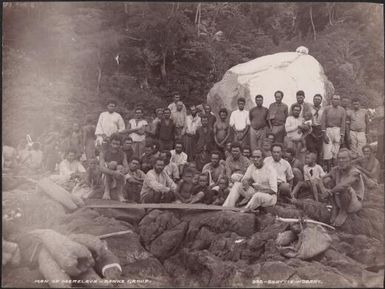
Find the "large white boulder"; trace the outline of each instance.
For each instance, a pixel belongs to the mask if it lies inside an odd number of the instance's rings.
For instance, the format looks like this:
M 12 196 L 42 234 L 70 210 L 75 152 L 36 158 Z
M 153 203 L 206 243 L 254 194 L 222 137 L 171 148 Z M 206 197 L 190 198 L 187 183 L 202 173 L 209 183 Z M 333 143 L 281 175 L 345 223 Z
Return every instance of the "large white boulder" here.
M 303 90 L 306 96 L 305 101 L 312 102 L 312 97 L 319 92 L 325 99 L 329 99 L 334 92 L 334 88 L 331 82 L 327 78 L 321 65 L 315 58 L 308 54 L 308 49 L 305 47 L 299 47 L 296 52 L 283 52 L 260 57 L 245 63 L 239 64 L 231 68 L 226 72 L 221 81 L 218 82 L 212 87 L 207 96 L 207 101 L 212 107 L 213 111 L 217 113 L 222 106 L 229 110 L 233 110 L 237 108 L 237 99 L 243 96 L 246 100 L 246 108 L 249 109 L 255 105 L 255 96 L 260 93 L 264 98 L 264 106 L 268 106 L 275 101 L 274 96 L 274 92 L 278 90 L 283 91 L 284 95 L 283 102 L 290 105 L 296 102 L 296 91 Z

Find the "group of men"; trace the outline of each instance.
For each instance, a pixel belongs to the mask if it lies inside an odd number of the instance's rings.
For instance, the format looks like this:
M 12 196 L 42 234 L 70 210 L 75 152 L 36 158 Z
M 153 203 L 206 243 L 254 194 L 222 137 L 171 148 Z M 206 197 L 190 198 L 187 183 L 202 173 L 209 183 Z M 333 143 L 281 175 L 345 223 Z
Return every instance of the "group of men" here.
M 351 108 L 341 106 L 339 95 L 333 95 L 330 105 L 322 106 L 323 98 L 320 94 L 313 95 L 313 103 L 304 102 L 305 96 L 303 91 L 296 92 L 297 102 L 289 107 L 283 102 L 284 92 L 275 91 L 275 101 L 268 108 L 263 106 L 263 95 L 255 96 L 256 106 L 249 111 L 245 109 L 246 99 L 238 98 L 238 108 L 230 113 L 222 107 L 216 117 L 207 103 L 200 108 L 192 104 L 187 110 L 178 93 L 174 95 L 174 102 L 164 109 L 156 109 L 154 119 L 150 122 L 144 118 L 143 106 L 135 108 L 135 117 L 126 122 L 116 110 L 116 101 L 110 101 L 107 105 L 107 111 L 100 114 L 96 127 L 87 121 L 79 147 L 69 146 L 60 167 L 60 171 L 65 171 L 66 178 L 79 174 L 85 174 L 88 186 L 102 191 L 102 198 L 148 203 L 172 202 L 213 204 L 227 206 L 243 206 L 245 210 L 254 210 L 260 207 L 274 206 L 279 201 L 291 201 L 307 192 L 317 201 L 330 203 L 333 208 L 332 223 L 337 226 L 343 224 L 349 213 L 356 212 L 361 208 L 364 195 L 364 185 L 376 187 L 379 175 L 380 165 L 367 141 L 369 119 L 367 111 L 360 107 L 360 99 L 353 99 Z M 86 153 L 86 170 L 76 158 L 80 152 Z

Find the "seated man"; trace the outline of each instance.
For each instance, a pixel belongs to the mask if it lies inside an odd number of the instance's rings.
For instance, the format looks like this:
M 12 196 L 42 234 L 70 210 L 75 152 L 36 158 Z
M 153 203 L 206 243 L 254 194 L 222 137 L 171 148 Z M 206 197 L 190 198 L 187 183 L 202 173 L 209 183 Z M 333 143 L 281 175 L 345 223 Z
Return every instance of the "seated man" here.
M 175 163 L 178 167 L 179 171 L 179 175 L 182 175 L 184 166 L 187 164 L 188 155 L 184 152 L 183 151 L 183 144 L 181 141 L 177 141 L 175 144 L 175 149 L 173 150 L 171 150 L 171 162 Z
M 165 162 L 163 158 L 159 158 L 155 161 L 154 168 L 149 171 L 146 175 L 144 180 L 142 189 L 140 194 L 142 203 L 168 203 L 172 202 L 175 198 L 175 192 L 177 187 L 173 180 L 164 172 Z
M 294 188 L 292 194 L 292 198 L 295 199 L 297 195 L 301 188 L 307 188 L 311 191 L 315 201 L 319 202 L 319 197 L 325 197 L 325 188 L 322 182 L 322 178 L 325 174 L 325 173 L 322 167 L 316 163 L 317 155 L 313 152 L 308 152 L 305 158 L 304 175 L 304 181 L 298 181 Z
M 304 164 L 297 158 L 296 157 L 296 153 L 294 149 L 292 148 L 287 148 L 285 151 L 284 155 L 284 159 L 288 161 L 292 168 L 292 169 L 294 176 L 294 182 L 293 180 L 294 187 L 299 181 L 303 181 L 304 179 L 303 173 L 304 169 Z
M 330 180 L 336 185 L 331 189 L 326 190 L 327 193 L 332 196 L 333 202 L 333 207 L 331 219 L 330 221 L 333 226 L 342 226 L 346 220 L 348 214 L 358 212 L 362 207 L 362 203 L 364 195 L 364 185 L 361 173 L 358 169 L 352 166 L 351 155 L 350 151 L 344 147 L 338 152 L 337 157 L 338 166 L 332 168 L 332 169 L 329 173 L 325 175 L 323 179 L 325 187 Z
M 218 182 L 218 186 L 213 188 L 212 192 L 213 194 L 213 205 L 223 205 L 230 192 L 229 187 L 229 181 L 226 176 L 223 176 L 219 178 Z
M 380 174 L 380 162 L 376 158 L 370 145 L 366 145 L 362 147 L 363 156 L 353 161 L 352 163 L 362 174 L 365 186 L 370 189 L 377 188 Z
M 239 197 L 242 196 L 246 199 L 244 203 L 248 202 L 245 208 L 253 210 L 261 206 L 266 207 L 275 205 L 277 201 L 277 175 L 274 169 L 269 165 L 264 162 L 264 157 L 262 149 L 257 149 L 252 152 L 252 157 L 253 164 L 250 165 L 247 170 L 241 181 L 235 183 L 223 205 L 229 207 L 234 207 Z
M 127 159 L 125 154 L 121 148 L 121 137 L 117 134 L 113 134 L 110 138 L 110 142 L 108 148 L 100 153 L 100 169 L 103 174 L 104 193 L 102 198 L 107 200 L 111 199 L 111 190 L 116 188 L 117 196 L 117 200 L 122 202 L 127 200 L 123 197 L 123 192 L 125 181 L 125 172 L 127 171 L 128 167 Z
M 249 146 L 244 146 L 242 150 L 242 155 L 246 157 L 248 159 L 250 159 L 251 155 L 251 150 Z
M 40 149 L 40 144 L 38 143 L 33 143 L 31 149 L 30 151 L 29 149 L 27 156 L 23 159 L 23 163 L 25 164 L 27 168 L 34 170 L 38 170 L 42 168 L 43 160 L 43 153 Z
M 271 151 L 273 156 L 266 157 L 264 162 L 269 165 L 275 170 L 277 174 L 278 190 L 278 196 L 285 196 L 289 197 L 291 191 L 293 186 L 294 175 L 292 169 L 290 165 L 287 161 L 282 158 L 283 152 L 283 147 L 281 143 L 277 143 L 272 145 Z
M 162 151 L 160 154 L 160 157 L 164 159 L 165 162 L 165 166 L 164 171 L 174 182 L 178 181 L 180 177 L 179 172 L 179 170 L 176 164 L 172 162 L 171 161 L 171 152 L 167 150 L 166 151 Z
M 85 169 L 82 165 L 78 159 L 76 159 L 77 150 L 75 149 L 69 148 L 65 155 L 65 159 L 60 163 L 59 168 L 59 175 L 51 175 L 50 178 L 51 179 L 55 182 L 62 185 L 71 179 L 78 178 L 80 179 L 83 174 L 84 176 L 86 171 Z
M 211 152 L 211 162 L 205 165 L 202 170 L 202 173 L 208 173 L 209 177 L 210 188 L 211 187 L 213 187 L 217 185 L 219 180 L 221 177 L 226 175 L 225 172 L 225 167 L 223 163 L 221 163 L 220 158 L 220 152 L 216 151 L 212 151 L 214 152 Z
M 140 159 L 141 161 L 141 170 L 145 173 L 146 173 L 153 168 L 153 165 L 156 158 L 153 151 L 153 144 L 149 143 L 148 142 L 145 146 L 144 152 Z
M 209 186 L 209 179 L 207 174 L 202 173 L 201 175 L 200 173 L 198 180 L 198 184 L 193 187 L 191 193 L 192 191 L 192 197 L 190 201 L 190 203 L 198 203 L 211 204 L 213 200 L 212 193 Z
M 88 166 L 87 171 L 86 169 L 85 183 L 92 191 L 91 195 L 88 196 L 88 198 L 91 198 L 100 192 L 100 195 L 103 191 L 102 174 L 99 164 L 98 159 L 94 158 L 92 159 L 87 160 Z
M 126 182 L 125 187 L 125 191 L 128 198 L 128 199 L 138 203 L 140 202 L 140 193 L 143 183 L 145 177 L 145 173 L 139 169 L 140 167 L 140 162 L 139 158 L 135 157 L 132 157 L 131 160 L 128 165 L 128 170 L 125 176 Z
M 239 182 L 242 178 L 248 167 L 251 163 L 247 158 L 242 155 L 241 154 L 241 145 L 238 143 L 234 142 L 231 146 L 231 154 L 226 160 L 226 176 L 233 182 Z

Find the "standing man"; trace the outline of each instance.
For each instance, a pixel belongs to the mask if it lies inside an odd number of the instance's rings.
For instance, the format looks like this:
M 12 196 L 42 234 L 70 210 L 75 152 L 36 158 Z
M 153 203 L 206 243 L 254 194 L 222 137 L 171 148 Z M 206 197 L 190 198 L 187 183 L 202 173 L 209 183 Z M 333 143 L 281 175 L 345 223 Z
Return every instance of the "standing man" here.
M 269 107 L 268 119 L 268 123 L 272 133 L 275 135 L 276 141 L 276 142 L 283 143 L 285 134 L 285 125 L 286 119 L 288 116 L 288 107 L 285 103 L 281 103 L 284 95 L 282 91 L 276 91 L 274 95 L 276 100 L 276 102 L 271 104 Z
M 278 190 L 278 195 L 289 196 L 293 187 L 294 175 L 291 166 L 287 161 L 282 158 L 283 154 L 283 148 L 282 144 L 276 143 L 272 145 L 272 156 L 265 158 L 264 163 L 270 166 L 275 170 L 277 174 Z
M 264 163 L 264 156 L 261 148 L 253 151 L 251 156 L 253 163 L 248 167 L 246 172 L 241 181 L 235 183 L 223 205 L 225 207 L 234 207 L 240 195 L 243 196 L 248 202 L 245 208 L 253 210 L 261 206 L 263 207 L 274 206 L 277 201 L 277 174 L 274 169 L 267 164 Z
M 351 102 L 350 98 L 346 97 L 342 97 L 341 100 L 341 105 L 345 110 L 346 114 L 345 131 L 345 135 L 343 143 L 341 146 L 342 148 L 346 148 L 351 149 L 350 127 L 350 121 L 349 114 L 351 110 Z
M 133 142 L 133 145 L 134 155 L 139 158 L 143 154 L 144 150 L 146 137 L 145 132 L 146 126 L 148 126 L 147 120 L 143 119 L 143 112 L 142 108 L 136 108 L 135 111 L 135 118 L 130 120 L 128 123 L 127 129 L 121 132 L 124 133 L 128 133 L 131 138 Z
M 159 158 L 155 161 L 154 168 L 149 171 L 146 175 L 144 180 L 142 189 L 140 194 L 142 203 L 168 203 L 172 202 L 175 198 L 174 192 L 176 191 L 177 186 L 171 178 L 164 172 L 165 162 L 163 158 Z
M 306 144 L 308 151 L 313 152 L 317 155 L 317 164 L 321 164 L 323 137 L 322 131 L 321 124 L 322 115 L 324 110 L 322 106 L 321 107 L 322 101 L 322 97 L 319 93 L 313 96 L 313 104 L 311 109 L 312 117 L 312 130 L 310 134 L 306 138 Z
M 250 141 L 251 153 L 257 148 L 262 147 L 262 142 L 265 137 L 268 126 L 267 116 L 268 118 L 268 109 L 263 106 L 263 95 L 258 95 L 255 97 L 256 107 L 252 108 L 249 113 L 250 125 Z
M 95 130 L 96 140 L 97 146 L 101 146 L 104 138 L 109 137 L 114 133 L 120 132 L 125 130 L 125 124 L 123 119 L 121 115 L 115 111 L 117 103 L 113 100 L 110 100 L 107 104 L 107 111 L 100 114 L 97 125 Z
M 292 115 L 288 116 L 285 123 L 285 129 L 287 134 L 285 138 L 285 146 L 289 148 L 293 148 L 299 156 L 299 151 L 303 152 L 306 151 L 306 146 L 304 138 L 304 134 L 303 131 L 309 130 L 310 126 L 304 124 L 304 119 L 300 116 L 301 110 L 301 106 L 298 104 L 294 104 L 292 108 Z
M 249 113 L 247 110 L 244 110 L 246 100 L 242 97 L 238 99 L 238 109 L 232 112 L 230 116 L 230 120 L 229 123 L 232 128 L 234 132 L 234 142 L 238 142 L 242 145 L 246 144 L 247 140 L 247 136 L 249 129 L 250 124 Z
M 224 154 L 225 146 L 228 141 L 230 137 L 231 129 L 230 131 L 230 126 L 227 118 L 228 116 L 228 112 L 225 108 L 221 108 L 219 111 L 219 119 L 215 122 L 214 127 L 214 139 L 218 149 L 221 153 L 221 157 L 224 157 Z
M 180 94 L 177 92 L 176 92 L 173 94 L 173 98 L 174 102 L 169 105 L 168 108 L 169 108 L 171 112 L 173 112 L 177 111 L 177 103 L 182 100 L 181 99 Z M 185 114 L 186 112 L 186 108 L 184 104 L 183 105 L 183 101 L 182 104 L 183 106 L 182 110 Z
M 350 213 L 356 213 L 361 209 L 365 191 L 362 177 L 360 171 L 352 165 L 350 150 L 343 148 L 338 153 L 338 165 L 335 167 L 327 174 L 323 178 L 325 186 L 329 183 L 328 179 L 332 181 L 335 185 L 331 190 L 327 190 L 327 193 L 333 197 L 333 208 L 330 223 L 334 226 L 342 226 Z
M 185 150 L 188 156 L 188 161 L 190 161 L 194 159 L 194 151 L 196 143 L 196 133 L 198 128 L 201 127 L 201 118 L 199 117 L 197 109 L 195 105 L 194 105 L 190 107 L 190 114 L 186 118 L 185 128 L 184 128 L 182 133 L 185 137 Z
M 296 96 L 297 102 L 291 105 L 290 111 L 292 114 L 292 110 L 295 104 L 296 104 L 300 105 L 301 109 L 301 112 L 299 116 L 303 118 L 305 120 L 311 120 L 312 116 L 312 106 L 311 104 L 304 101 L 305 97 L 305 95 L 304 91 L 300 90 L 298 92 L 297 90 Z
M 363 156 L 362 151 L 363 146 L 366 145 L 368 136 L 369 128 L 369 119 L 368 110 L 361 108 L 359 99 L 355 99 L 352 101 L 353 109 L 347 112 L 347 116 L 350 120 L 350 132 L 351 146 L 351 150 L 353 154 L 353 157 Z
M 111 190 L 116 188 L 117 193 L 117 197 L 119 201 L 127 201 L 124 197 L 123 192 L 125 181 L 125 173 L 116 168 L 118 168 L 118 166 L 123 167 L 126 172 L 128 168 L 127 158 L 121 148 L 121 140 L 120 135 L 116 134 L 112 134 L 110 138 L 110 143 L 108 147 L 105 151 L 101 151 L 100 156 L 100 169 L 103 174 L 104 190 L 103 199 L 111 200 Z
M 164 118 L 158 123 L 156 136 L 159 140 L 160 149 L 161 151 L 165 150 L 169 150 L 173 149 L 174 142 L 175 138 L 175 125 L 171 119 L 171 111 L 168 107 L 163 110 L 163 114 Z
M 209 125 L 209 121 L 207 116 L 202 114 L 201 118 L 201 122 L 202 126 L 198 129 L 196 134 L 197 136 L 197 141 L 195 149 L 195 161 L 197 165 L 197 170 L 201 171 L 204 165 L 210 161 L 209 152 L 213 150 L 215 146 L 214 145 L 214 134 L 212 129 Z
M 383 168 L 384 160 L 384 107 L 385 106 L 381 105 L 375 109 L 375 113 L 373 118 L 372 120 L 373 124 L 377 129 L 378 134 L 377 135 L 377 150 L 376 157 L 380 162 L 381 168 Z
M 346 113 L 344 109 L 340 106 L 340 96 L 335 94 L 332 98 L 332 105 L 329 105 L 325 108 L 322 116 L 321 125 L 324 138 L 323 149 L 324 164 L 326 167 L 326 171 L 329 172 L 332 166 L 334 166 L 336 163 L 337 154 L 340 148 L 340 146 L 344 141 L 345 131 Z
M 173 121 L 175 125 L 176 133 L 175 137 L 177 138 L 175 139 L 180 139 L 182 136 L 182 132 L 185 125 L 186 119 L 186 112 L 184 109 L 183 111 L 184 105 L 181 101 L 177 101 L 176 106 L 176 111 L 171 111 L 171 118 Z
M 216 118 L 214 114 L 211 109 L 211 106 L 207 104 L 204 104 L 203 106 L 204 110 L 204 114 L 208 119 L 210 129 L 213 129 L 214 125 L 216 121 Z
M 155 117 L 152 121 L 150 125 L 150 126 L 147 127 L 146 134 L 146 142 L 150 142 L 155 143 L 153 142 L 158 142 L 158 140 L 156 140 L 156 131 L 158 124 L 163 118 L 163 108 L 156 108 L 155 111 Z
M 86 117 L 86 122 L 82 129 L 83 141 L 84 153 L 85 151 L 86 159 L 87 161 L 95 158 L 96 157 L 95 146 L 95 125 L 93 124 L 93 120 L 91 116 Z
M 243 176 L 245 173 L 248 167 L 251 163 L 250 160 L 245 157 L 241 154 L 241 144 L 235 142 L 231 144 L 231 154 L 226 160 L 226 175 L 228 179 L 234 181 L 232 182 L 240 181 Z

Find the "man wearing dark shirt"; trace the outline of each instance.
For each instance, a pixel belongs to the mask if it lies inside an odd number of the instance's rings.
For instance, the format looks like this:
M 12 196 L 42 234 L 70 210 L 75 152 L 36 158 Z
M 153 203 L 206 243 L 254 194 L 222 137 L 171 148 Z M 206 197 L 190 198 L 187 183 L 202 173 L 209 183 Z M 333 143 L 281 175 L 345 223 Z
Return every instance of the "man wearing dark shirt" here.
M 175 136 L 175 129 L 176 131 L 175 125 L 171 118 L 171 111 L 168 107 L 163 110 L 163 114 L 164 118 L 158 123 L 156 136 L 159 140 L 160 148 L 161 152 L 163 150 L 169 150 L 173 149 L 174 142 Z
M 249 111 L 250 125 L 250 142 L 251 152 L 258 148 L 262 147 L 262 142 L 266 135 L 266 131 L 268 127 L 267 117 L 268 115 L 268 110 L 266 107 L 262 106 L 263 102 L 263 96 L 258 94 L 255 98 L 256 106 Z
M 305 120 L 311 120 L 312 118 L 312 113 L 311 108 L 312 108 L 311 104 L 304 101 L 305 97 L 305 95 L 304 91 L 300 90 L 298 92 L 297 90 L 296 96 L 297 102 L 291 105 L 290 109 L 290 113 L 292 113 L 293 106 L 296 104 L 300 105 L 301 107 L 301 111 L 299 117 L 301 117 Z
M 213 131 L 209 126 L 209 121 L 207 116 L 206 115 L 202 115 L 201 120 L 202 125 L 197 131 L 197 142 L 195 150 L 195 159 L 197 166 L 197 170 L 201 171 L 204 165 L 210 161 L 210 159 L 209 152 L 214 149 L 214 135 Z
M 271 104 L 269 108 L 268 117 L 268 124 L 273 134 L 274 134 L 276 138 L 276 142 L 281 143 L 283 143 L 285 134 L 285 125 L 286 119 L 288 116 L 288 107 L 285 103 L 281 103 L 284 95 L 282 91 L 276 91 L 274 95 L 276 100 L 276 102 Z
M 204 111 L 204 115 L 207 116 L 208 120 L 208 125 L 210 129 L 213 129 L 214 125 L 216 121 L 216 116 L 212 113 L 211 108 L 211 106 L 207 104 L 205 104 L 203 105 Z
M 123 151 L 126 155 L 127 163 L 129 163 L 131 162 L 131 158 L 134 156 L 134 151 L 132 147 L 133 141 L 131 137 L 127 137 L 123 140 L 123 144 L 122 149 Z

